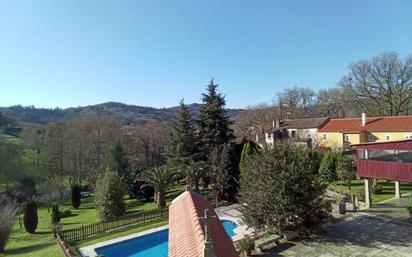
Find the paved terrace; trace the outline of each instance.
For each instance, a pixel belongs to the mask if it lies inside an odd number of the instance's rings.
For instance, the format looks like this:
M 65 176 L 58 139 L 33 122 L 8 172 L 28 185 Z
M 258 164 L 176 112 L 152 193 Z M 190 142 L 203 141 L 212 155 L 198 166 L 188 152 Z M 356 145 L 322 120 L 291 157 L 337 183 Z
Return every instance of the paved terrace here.
M 408 222 L 412 224 L 412 219 L 409 218 L 409 214 L 406 208 L 408 200 L 407 196 L 406 195 L 401 198 L 398 198 L 389 200 L 376 204 L 374 204 L 372 208 L 366 210 L 364 211 L 370 214 L 379 216 L 396 220 L 406 222 Z
M 412 257 L 412 224 L 399 222 L 384 218 L 366 215 L 360 215 L 334 224 L 329 230 L 322 234 L 298 241 L 282 243 L 271 251 L 259 256 L 264 257 L 276 257 L 280 256 L 291 257 L 312 257 L 317 256 L 321 257 L 344 256 L 358 256 L 391 257 L 395 256 L 404 257 Z

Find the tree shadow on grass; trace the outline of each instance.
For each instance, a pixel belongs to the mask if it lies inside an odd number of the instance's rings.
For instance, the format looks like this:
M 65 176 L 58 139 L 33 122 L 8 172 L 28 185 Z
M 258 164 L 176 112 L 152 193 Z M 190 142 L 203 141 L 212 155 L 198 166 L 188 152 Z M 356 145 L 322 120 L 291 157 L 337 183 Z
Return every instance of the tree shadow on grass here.
M 35 244 L 27 246 L 17 248 L 13 249 L 7 249 L 6 247 L 5 256 L 14 254 L 12 255 L 24 254 L 24 256 L 31 256 L 30 253 L 41 250 L 55 244 L 57 242 L 53 241 L 49 241 L 51 242 L 46 242 L 38 244 Z

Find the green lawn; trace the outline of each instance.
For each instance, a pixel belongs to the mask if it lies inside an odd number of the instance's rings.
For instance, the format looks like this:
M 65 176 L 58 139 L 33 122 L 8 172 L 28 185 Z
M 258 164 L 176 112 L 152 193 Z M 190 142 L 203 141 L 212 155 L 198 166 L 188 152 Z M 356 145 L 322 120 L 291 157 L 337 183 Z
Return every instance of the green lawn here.
M 6 246 L 5 256 L 19 256 L 42 257 L 64 257 L 57 245 L 52 235 L 50 225 L 50 217 L 46 207 L 43 206 L 38 209 L 39 220 L 39 224 L 35 234 L 31 235 L 26 232 L 23 227 L 21 229 L 17 221 L 9 242 Z M 82 200 L 82 204 L 78 210 L 72 210 L 72 216 L 62 219 L 61 223 L 64 229 L 76 227 L 87 224 L 94 223 L 99 221 L 98 215 L 94 205 L 94 198 L 90 197 Z M 167 224 L 167 218 L 154 219 L 154 220 L 138 224 L 128 228 L 108 233 L 102 236 L 88 239 L 79 243 L 85 245 L 103 241 L 160 226 Z M 132 199 L 126 199 L 127 209 L 128 213 L 138 210 L 152 209 L 157 207 L 153 202 L 142 202 Z M 184 190 L 184 186 L 178 185 L 167 192 L 167 202 L 168 206 L 172 200 Z M 59 208 L 70 207 L 70 203 L 68 202 Z
M 21 139 L 18 137 L 17 137 L 10 135 L 4 134 L 0 134 L 0 141 L 10 142 L 18 144 L 21 143 Z
M 378 180 L 378 184 L 383 186 L 383 192 L 379 194 L 373 194 L 372 199 L 372 203 L 376 203 L 396 197 L 395 196 L 395 185 L 394 181 Z M 351 187 L 353 192 L 360 192 L 364 190 L 364 181 L 361 179 L 357 180 L 352 181 L 352 185 Z M 347 187 L 339 182 L 335 182 L 329 186 L 329 190 L 330 189 L 337 192 L 346 191 Z M 412 183 L 402 182 L 401 183 L 401 194 L 407 193 L 408 192 L 412 192 Z

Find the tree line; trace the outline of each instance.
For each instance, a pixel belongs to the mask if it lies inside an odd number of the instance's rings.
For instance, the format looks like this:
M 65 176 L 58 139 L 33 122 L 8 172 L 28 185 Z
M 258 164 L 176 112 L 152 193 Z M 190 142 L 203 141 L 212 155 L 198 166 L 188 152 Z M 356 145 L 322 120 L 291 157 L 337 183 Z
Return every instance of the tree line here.
M 336 87 L 325 89 L 315 90 L 309 87 L 302 87 L 296 86 L 286 88 L 275 96 L 271 104 L 264 103 L 249 107 L 247 111 L 240 113 L 236 121 L 235 132 L 240 136 L 247 135 L 247 129 L 254 124 L 260 124 L 270 122 L 276 119 L 294 119 L 320 117 L 342 118 L 347 117 L 360 117 L 361 112 L 365 112 L 371 116 L 388 116 L 409 115 L 412 111 L 412 54 L 403 59 L 395 52 L 387 52 L 368 59 L 363 59 L 349 65 L 349 72 L 341 78 Z

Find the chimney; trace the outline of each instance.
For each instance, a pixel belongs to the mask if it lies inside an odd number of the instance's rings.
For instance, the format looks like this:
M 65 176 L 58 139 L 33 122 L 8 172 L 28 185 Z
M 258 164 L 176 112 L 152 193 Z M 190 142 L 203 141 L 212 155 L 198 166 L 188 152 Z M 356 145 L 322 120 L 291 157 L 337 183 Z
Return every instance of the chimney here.
M 365 126 L 367 123 L 367 117 L 365 112 L 362 112 L 362 126 Z
M 211 236 L 211 222 L 213 218 L 217 218 L 214 216 L 210 216 L 208 213 L 208 211 L 210 210 L 206 209 L 204 211 L 204 217 L 200 218 L 205 221 L 205 239 L 204 244 L 205 244 L 203 253 L 203 257 L 216 257 L 214 253 L 213 242 Z

